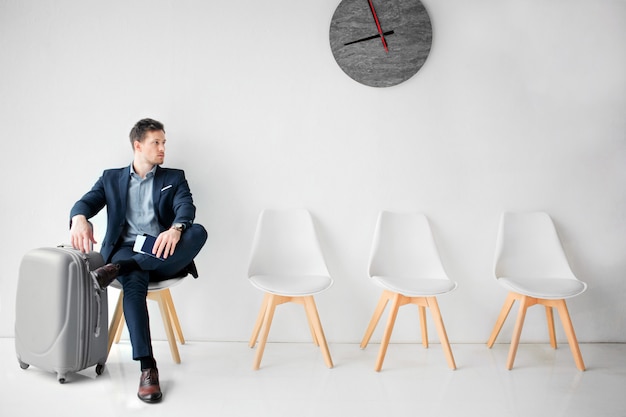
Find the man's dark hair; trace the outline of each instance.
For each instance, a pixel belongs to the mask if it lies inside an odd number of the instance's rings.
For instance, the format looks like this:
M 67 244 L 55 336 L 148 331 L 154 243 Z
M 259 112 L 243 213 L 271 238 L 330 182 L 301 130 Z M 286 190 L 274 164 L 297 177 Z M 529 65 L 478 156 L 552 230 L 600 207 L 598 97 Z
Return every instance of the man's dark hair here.
M 160 122 L 149 118 L 145 118 L 137 122 L 133 127 L 130 132 L 130 143 L 134 148 L 134 142 L 137 141 L 142 142 L 144 139 L 146 134 L 151 131 L 161 131 L 165 132 L 164 125 Z

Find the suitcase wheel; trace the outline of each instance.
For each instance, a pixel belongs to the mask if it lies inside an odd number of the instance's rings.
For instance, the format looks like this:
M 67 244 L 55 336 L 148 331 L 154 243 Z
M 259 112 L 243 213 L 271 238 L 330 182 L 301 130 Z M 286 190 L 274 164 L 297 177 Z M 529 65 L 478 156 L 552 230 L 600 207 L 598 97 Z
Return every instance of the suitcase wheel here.
M 102 375 L 102 374 L 104 371 L 105 365 L 103 364 L 97 364 L 96 368 L 95 368 L 97 376 L 98 375 Z
M 29 367 L 29 364 L 25 363 L 18 359 L 20 367 L 20 368 L 25 370 L 26 369 Z
M 58 378 L 57 376 L 58 381 L 60 384 L 64 384 L 66 381 L 65 375 L 63 374 L 58 374 Z

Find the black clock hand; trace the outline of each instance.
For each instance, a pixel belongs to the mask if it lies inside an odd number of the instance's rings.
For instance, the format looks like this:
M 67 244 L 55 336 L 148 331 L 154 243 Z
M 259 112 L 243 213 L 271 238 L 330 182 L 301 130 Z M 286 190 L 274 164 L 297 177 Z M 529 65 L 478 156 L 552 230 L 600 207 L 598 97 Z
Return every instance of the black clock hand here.
M 380 36 L 380 34 L 376 34 L 378 35 L 374 35 L 356 40 L 349 42 L 344 44 L 344 46 L 350 45 L 352 44 L 370 40 L 379 38 Z M 392 30 L 390 31 L 385 32 L 381 35 L 386 36 L 390 35 L 395 33 L 394 32 L 393 30 Z

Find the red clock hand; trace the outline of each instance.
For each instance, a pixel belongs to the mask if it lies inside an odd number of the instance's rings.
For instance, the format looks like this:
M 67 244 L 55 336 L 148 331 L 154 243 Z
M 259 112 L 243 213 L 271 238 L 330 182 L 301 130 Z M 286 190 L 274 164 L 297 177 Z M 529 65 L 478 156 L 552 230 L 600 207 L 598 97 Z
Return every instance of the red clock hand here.
M 368 0 L 370 9 L 375 21 L 379 35 L 381 39 L 384 48 L 387 53 L 388 53 L 388 49 L 386 41 L 381 27 L 375 10 L 373 5 L 372 0 Z

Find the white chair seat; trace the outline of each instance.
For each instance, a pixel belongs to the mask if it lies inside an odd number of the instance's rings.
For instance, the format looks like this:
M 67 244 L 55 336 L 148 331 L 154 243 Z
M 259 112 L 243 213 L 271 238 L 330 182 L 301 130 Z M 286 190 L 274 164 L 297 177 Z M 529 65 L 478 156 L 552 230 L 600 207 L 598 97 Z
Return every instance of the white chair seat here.
M 585 283 L 578 280 L 559 278 L 516 278 L 502 277 L 497 281 L 506 288 L 517 293 L 532 297 L 544 299 L 563 299 L 577 296 L 585 291 L 587 287 Z
M 444 294 L 454 290 L 457 286 L 456 282 L 448 279 L 432 279 L 415 277 L 379 276 L 373 276 L 372 279 L 379 285 L 385 289 L 402 294 L 406 296 L 421 297 L 426 297 Z
M 268 293 L 284 296 L 305 296 L 314 295 L 327 289 L 332 285 L 333 281 L 329 276 L 321 276 L 317 275 L 311 276 L 281 275 L 256 275 L 249 278 L 251 283 L 257 288 Z
M 167 288 L 171 288 L 180 283 L 186 277 L 181 277 L 177 278 L 172 278 L 155 282 L 149 282 L 148 287 L 149 292 L 155 291 L 159 291 Z M 119 290 L 122 290 L 122 286 L 120 282 L 116 278 L 110 285 L 110 286 Z

